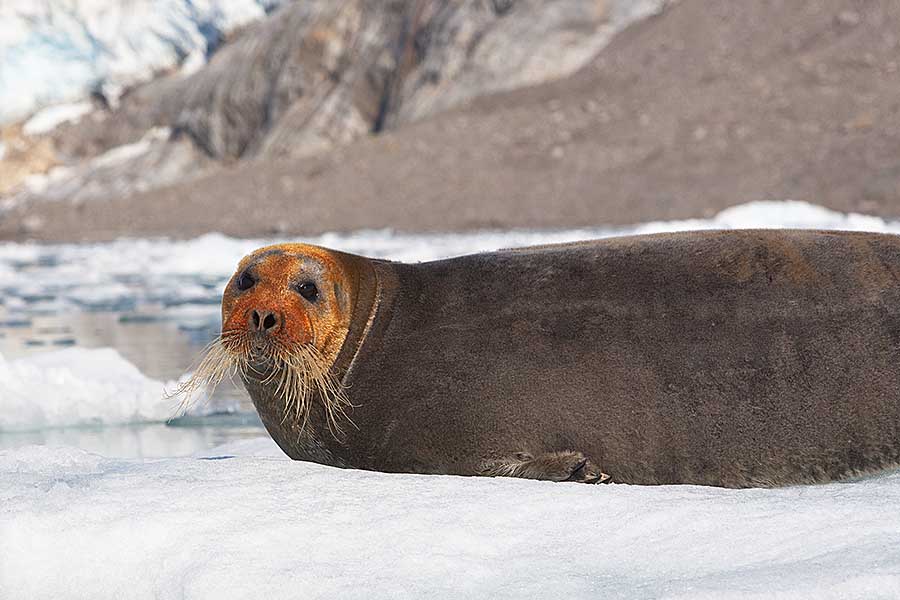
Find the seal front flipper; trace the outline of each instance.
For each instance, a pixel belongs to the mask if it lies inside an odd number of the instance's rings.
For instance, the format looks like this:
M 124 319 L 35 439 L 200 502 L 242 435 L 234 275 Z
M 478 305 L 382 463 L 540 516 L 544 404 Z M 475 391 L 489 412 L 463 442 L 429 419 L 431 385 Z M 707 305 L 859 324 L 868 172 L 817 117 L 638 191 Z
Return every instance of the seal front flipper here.
M 586 483 L 602 483 L 609 480 L 610 476 L 602 471 L 580 452 L 572 451 L 561 451 L 541 454 L 536 457 L 526 452 L 519 452 L 504 458 L 487 460 L 483 464 L 479 475 L 488 476 L 500 476 L 555 481 L 570 481 Z

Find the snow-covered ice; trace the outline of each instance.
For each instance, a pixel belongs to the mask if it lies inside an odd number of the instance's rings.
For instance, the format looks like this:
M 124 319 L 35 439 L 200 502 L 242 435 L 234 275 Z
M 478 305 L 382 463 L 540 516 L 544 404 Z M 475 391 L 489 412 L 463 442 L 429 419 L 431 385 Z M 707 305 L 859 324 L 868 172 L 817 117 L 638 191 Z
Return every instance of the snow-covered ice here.
M 112 2 L 107 0 L 8 0 L 0 3 L 0 123 L 23 117 L 44 106 L 81 100 L 94 90 L 101 90 L 112 103 L 126 87 L 151 79 L 158 72 L 176 67 L 190 56 L 190 68 L 196 69 L 198 61 L 204 61 L 225 34 L 262 17 L 283 0 L 130 0 L 126 2 Z
M 702 599 L 761 598 L 871 599 L 900 597 L 900 473 L 854 483 L 769 490 L 729 490 L 691 486 L 646 487 L 621 485 L 591 486 L 518 480 L 384 474 L 336 469 L 285 460 L 269 440 L 257 440 L 211 450 L 209 459 L 111 460 L 70 448 L 27 447 L 0 453 L 0 598 L 423 598 L 667 598 Z

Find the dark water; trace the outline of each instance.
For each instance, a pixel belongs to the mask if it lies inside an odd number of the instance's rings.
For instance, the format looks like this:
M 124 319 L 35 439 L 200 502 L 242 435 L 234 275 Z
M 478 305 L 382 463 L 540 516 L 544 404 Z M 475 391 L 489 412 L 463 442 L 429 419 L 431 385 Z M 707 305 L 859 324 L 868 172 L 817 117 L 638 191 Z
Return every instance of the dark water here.
M 216 306 L 194 307 L 185 315 L 173 316 L 162 311 L 158 313 L 96 312 L 72 312 L 57 314 L 11 316 L 0 307 L 0 353 L 9 361 L 36 353 L 71 347 L 97 348 L 112 347 L 147 376 L 162 381 L 174 380 L 187 371 L 220 327 Z M 112 426 L 50 428 L 23 432 L 0 432 L 0 449 L 36 444 L 74 446 L 106 456 L 125 457 L 156 457 L 189 455 L 237 439 L 266 435 L 245 392 L 227 381 L 222 383 L 211 400 L 211 408 L 223 412 L 205 417 L 183 418 L 171 423 L 139 424 Z

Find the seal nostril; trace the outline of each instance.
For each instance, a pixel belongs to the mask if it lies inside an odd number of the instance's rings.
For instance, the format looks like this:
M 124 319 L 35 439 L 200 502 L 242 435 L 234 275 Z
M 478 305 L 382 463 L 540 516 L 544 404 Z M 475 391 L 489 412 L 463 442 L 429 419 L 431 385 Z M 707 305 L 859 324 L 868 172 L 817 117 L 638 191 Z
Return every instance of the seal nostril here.
M 275 317 L 272 313 L 268 313 L 263 320 L 263 329 L 266 330 L 270 329 L 276 326 L 277 322 Z
M 252 313 L 251 317 L 253 322 L 253 325 L 255 329 L 259 329 L 260 327 L 260 316 L 258 312 L 259 311 L 253 310 Z

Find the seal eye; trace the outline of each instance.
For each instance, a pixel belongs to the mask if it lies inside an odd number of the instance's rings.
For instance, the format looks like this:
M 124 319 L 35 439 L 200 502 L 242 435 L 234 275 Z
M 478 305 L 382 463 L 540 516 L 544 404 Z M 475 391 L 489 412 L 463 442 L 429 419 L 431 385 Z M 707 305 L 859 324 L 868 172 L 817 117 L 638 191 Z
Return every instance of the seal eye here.
M 242 291 L 249 290 L 255 283 L 253 277 L 246 271 L 241 274 L 236 283 L 237 288 Z
M 297 286 L 297 290 L 303 298 L 311 302 L 315 302 L 318 297 L 318 290 L 315 284 L 311 282 L 303 282 Z

